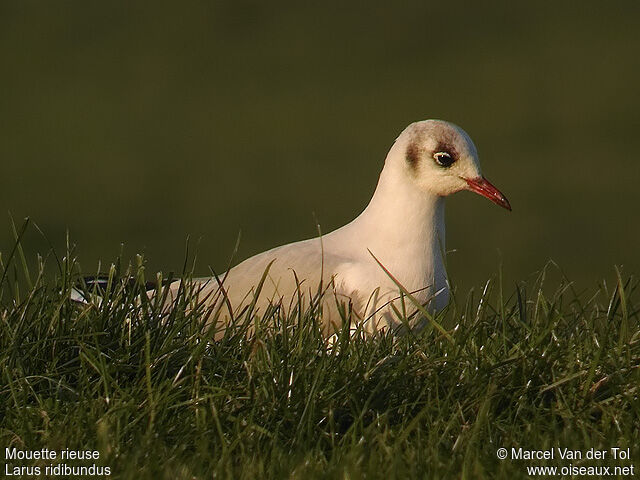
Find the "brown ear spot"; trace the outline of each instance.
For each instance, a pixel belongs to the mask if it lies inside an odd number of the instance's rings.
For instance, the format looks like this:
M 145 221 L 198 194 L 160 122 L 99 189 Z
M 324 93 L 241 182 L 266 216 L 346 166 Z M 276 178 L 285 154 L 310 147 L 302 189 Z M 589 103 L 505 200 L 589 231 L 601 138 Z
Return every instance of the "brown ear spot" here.
M 420 157 L 420 153 L 419 149 L 415 143 L 410 143 L 407 148 L 406 153 L 406 160 L 410 167 L 414 170 L 416 170 Z

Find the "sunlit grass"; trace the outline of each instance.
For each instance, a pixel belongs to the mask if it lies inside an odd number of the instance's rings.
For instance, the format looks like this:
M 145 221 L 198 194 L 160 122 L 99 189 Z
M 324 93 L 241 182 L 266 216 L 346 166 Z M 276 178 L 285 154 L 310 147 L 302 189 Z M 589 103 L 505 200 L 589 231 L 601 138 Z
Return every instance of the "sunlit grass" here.
M 69 300 L 71 289 L 81 276 L 71 251 L 47 257 L 58 269 L 54 279 L 44 274 L 44 261 L 32 272 L 18 242 L 15 249 L 2 255 L 0 326 L 0 446 L 22 449 L 97 449 L 116 478 L 413 478 L 525 478 L 527 465 L 566 465 L 568 461 L 500 461 L 495 454 L 499 447 L 590 449 L 631 448 L 631 460 L 619 465 L 640 464 L 640 367 L 640 318 L 636 280 L 616 275 L 613 285 L 603 282 L 591 292 L 575 292 L 569 282 L 545 280 L 545 269 L 536 280 L 514 286 L 502 285 L 499 277 L 488 280 L 482 292 L 456 292 L 449 308 L 437 319 L 447 335 L 436 328 L 396 337 L 389 334 L 365 338 L 342 331 L 329 349 L 313 308 L 283 317 L 276 309 L 265 313 L 266 322 L 247 311 L 221 341 L 213 343 L 201 308 L 185 308 L 193 302 L 186 288 L 176 299 L 177 305 L 167 316 L 161 301 L 139 301 L 144 288 L 144 260 L 133 266 L 107 268 L 112 281 L 101 304 L 79 305 Z M 253 339 L 244 334 L 247 322 L 263 322 Z M 610 465 L 608 461 L 583 460 L 575 465 Z M 133 287 L 121 279 L 136 278 Z

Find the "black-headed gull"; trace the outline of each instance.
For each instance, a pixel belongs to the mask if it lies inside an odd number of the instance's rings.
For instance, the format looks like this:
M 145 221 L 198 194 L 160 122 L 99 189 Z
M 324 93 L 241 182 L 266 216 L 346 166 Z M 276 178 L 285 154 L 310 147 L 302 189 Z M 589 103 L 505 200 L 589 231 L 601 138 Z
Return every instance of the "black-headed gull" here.
M 511 211 L 510 204 L 504 195 L 482 176 L 475 146 L 467 133 L 454 124 L 439 120 L 426 120 L 410 124 L 398 137 L 388 153 L 372 199 L 361 214 L 345 226 L 324 235 L 278 247 L 251 257 L 216 278 L 197 279 L 198 295 L 216 309 L 221 332 L 228 321 L 254 300 L 255 289 L 267 268 L 268 272 L 255 305 L 257 314 L 263 313 L 271 303 L 287 311 L 301 299 L 309 305 L 309 295 L 317 294 L 319 285 L 326 289 L 322 306 L 323 325 L 328 334 L 343 323 L 335 300 L 350 302 L 356 323 L 360 322 L 363 330 L 370 333 L 385 328 L 395 329 L 403 323 L 391 305 L 399 309 L 400 284 L 431 311 L 442 309 L 449 300 L 449 289 L 443 259 L 445 239 L 444 206 L 445 197 L 461 190 L 470 190 Z M 181 284 L 176 281 L 169 287 L 174 295 Z M 404 305 L 413 312 L 415 307 Z

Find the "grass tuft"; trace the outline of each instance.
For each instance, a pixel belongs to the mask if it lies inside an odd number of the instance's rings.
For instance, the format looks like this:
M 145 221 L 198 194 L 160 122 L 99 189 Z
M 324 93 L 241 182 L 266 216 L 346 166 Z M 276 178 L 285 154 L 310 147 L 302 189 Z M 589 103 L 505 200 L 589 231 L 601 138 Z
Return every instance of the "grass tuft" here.
M 26 225 L 16 230 L 16 247 L 2 261 L 0 319 L 0 446 L 23 449 L 98 449 L 113 478 L 364 478 L 527 478 L 527 465 L 568 465 L 567 461 L 498 460 L 496 450 L 501 447 L 543 450 L 557 446 L 574 450 L 632 448 L 630 461 L 575 461 L 575 465 L 630 465 L 640 457 L 640 308 L 637 297 L 638 281 L 617 271 L 612 286 L 604 282 L 591 292 L 576 292 L 569 281 L 550 282 L 547 266 L 536 280 L 507 289 L 498 278 L 487 281 L 479 296 L 454 292 L 454 300 L 430 327 L 412 335 L 351 336 L 345 327 L 329 349 L 318 320 L 317 303 L 284 317 L 276 307 L 263 313 L 248 307 L 219 342 L 211 343 L 213 333 L 204 320 L 211 313 L 195 304 L 190 288 L 181 288 L 170 316 L 163 316 L 161 300 L 138 301 L 145 288 L 144 259 L 124 269 L 118 259 L 109 269 L 109 284 L 102 300 L 85 307 L 69 301 L 72 286 L 82 276 L 70 249 L 61 260 L 56 256 L 57 275 L 45 275 L 45 261 L 39 257 L 37 269 L 30 272 L 19 242 Z M 254 324 L 256 335 L 248 339 L 244 332 Z M 135 278 L 135 287 L 131 287 L 125 278 Z

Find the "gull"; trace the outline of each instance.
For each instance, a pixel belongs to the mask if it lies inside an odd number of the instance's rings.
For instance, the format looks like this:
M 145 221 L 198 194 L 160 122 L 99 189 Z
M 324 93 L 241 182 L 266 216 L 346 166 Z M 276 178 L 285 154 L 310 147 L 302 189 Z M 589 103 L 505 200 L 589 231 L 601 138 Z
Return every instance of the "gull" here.
M 403 307 L 405 313 L 416 313 L 416 301 L 433 312 L 442 309 L 449 301 L 449 287 L 443 257 L 445 246 L 445 197 L 465 189 L 482 195 L 503 208 L 511 210 L 508 199 L 481 174 L 477 150 L 468 134 L 458 126 L 443 120 L 425 120 L 410 124 L 398 136 L 388 153 L 373 196 L 361 214 L 348 224 L 329 233 L 305 240 L 285 245 L 257 254 L 218 276 L 193 280 L 199 299 L 217 310 L 215 320 L 220 327 L 215 338 L 221 338 L 226 326 L 250 305 L 253 313 L 260 315 L 269 311 L 269 307 L 278 307 L 285 314 L 312 303 L 314 293 L 323 290 L 321 315 L 323 329 L 329 335 L 341 328 L 345 315 L 338 305 L 348 306 L 357 327 L 368 333 L 402 328 L 403 320 L 398 313 Z M 170 285 L 170 298 L 175 298 L 182 284 L 178 280 Z M 411 295 L 414 303 L 407 306 L 402 301 L 403 291 Z
M 323 330 L 329 336 L 336 332 L 347 318 L 355 323 L 349 327 L 370 334 L 388 329 L 398 332 L 415 313 L 440 311 L 449 302 L 449 286 L 443 258 L 445 249 L 444 204 L 447 196 L 465 189 L 479 194 L 509 211 L 511 207 L 506 197 L 481 174 L 477 150 L 467 133 L 458 126 L 443 120 L 425 120 L 410 124 L 398 136 L 388 153 L 373 196 L 361 214 L 348 224 L 324 235 L 274 248 L 249 258 L 221 275 L 194 279 L 190 282 L 174 281 L 165 286 L 148 286 L 147 296 L 164 295 L 168 311 L 176 306 L 181 289 L 188 288 L 193 297 L 191 305 L 204 306 L 216 327 L 214 339 L 222 338 L 227 327 L 250 308 L 252 314 L 265 315 L 277 307 L 283 315 L 315 305 L 319 309 Z M 109 281 L 105 277 L 84 278 L 84 289 L 73 288 L 72 300 L 84 303 L 101 302 L 99 293 Z M 88 294 L 86 286 L 94 287 L 94 293 Z

